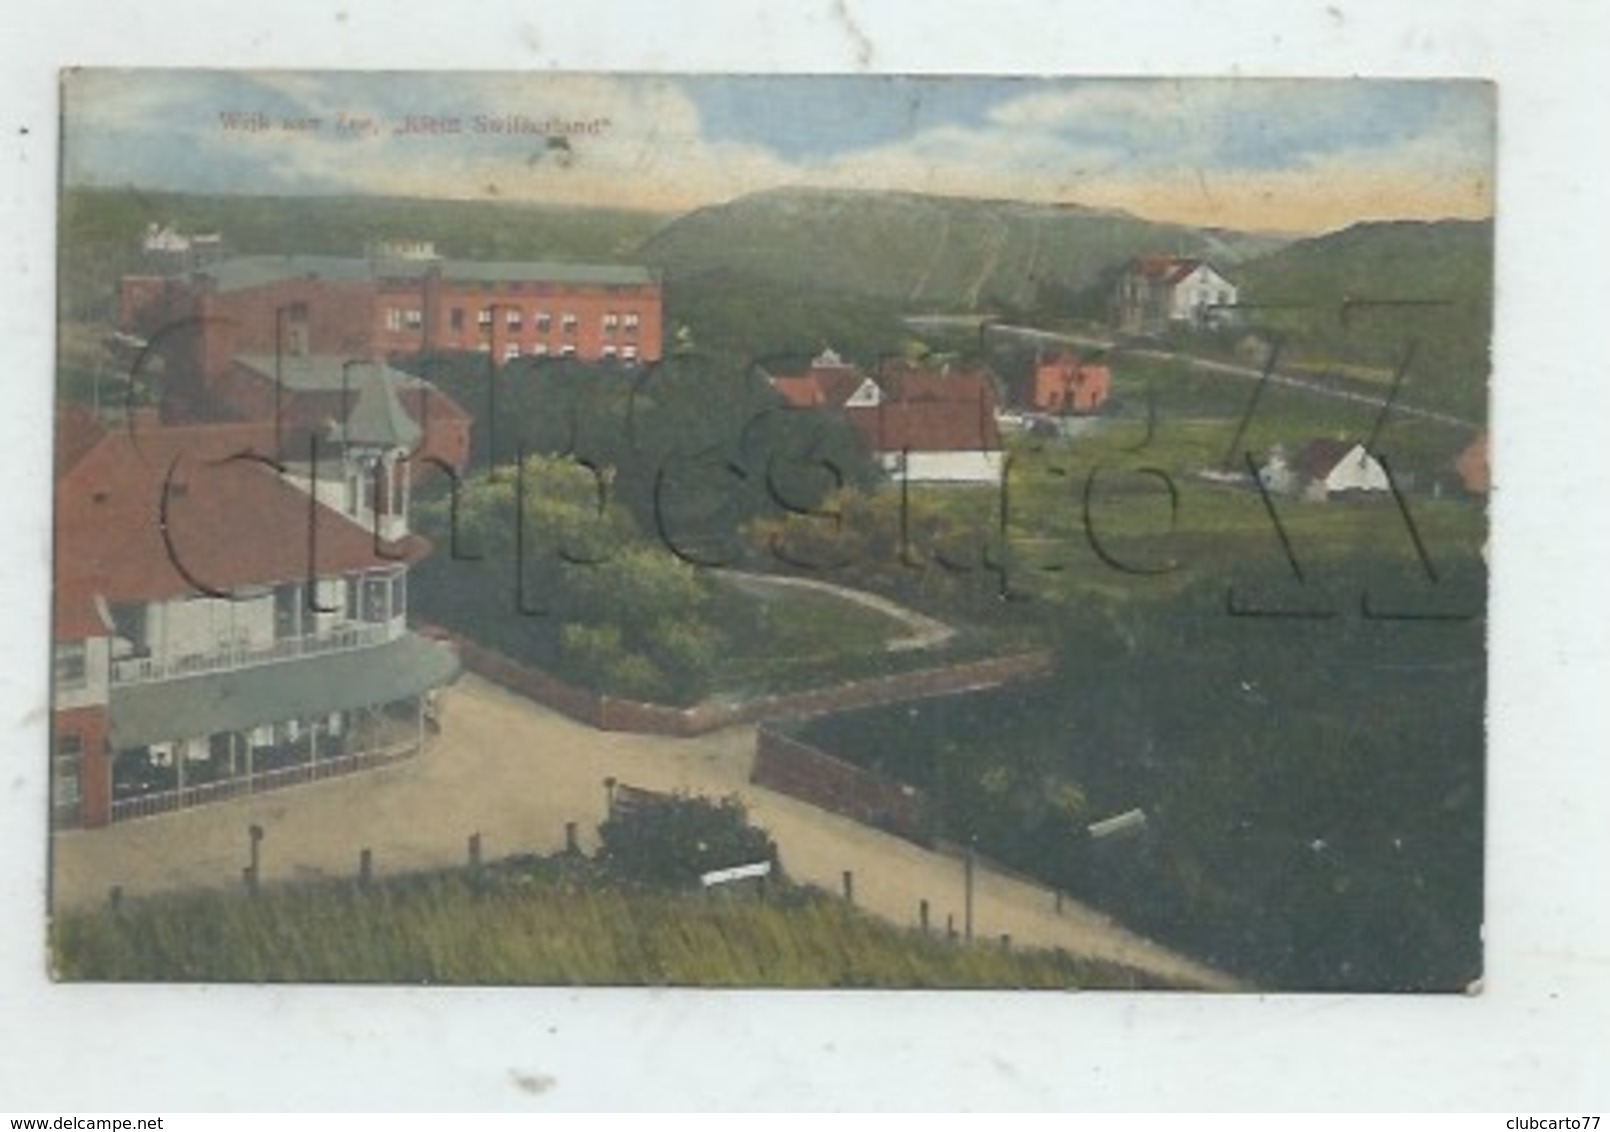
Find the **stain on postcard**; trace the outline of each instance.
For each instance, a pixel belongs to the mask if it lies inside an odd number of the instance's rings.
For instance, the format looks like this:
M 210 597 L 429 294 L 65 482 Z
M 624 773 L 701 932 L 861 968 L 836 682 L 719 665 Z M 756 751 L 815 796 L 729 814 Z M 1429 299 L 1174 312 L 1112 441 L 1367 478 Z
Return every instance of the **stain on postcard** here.
M 1486 569 L 1495 89 L 1481 82 L 84 71 L 64 75 L 55 489 L 51 950 L 59 979 L 622 985 L 1456 991 L 1482 975 Z

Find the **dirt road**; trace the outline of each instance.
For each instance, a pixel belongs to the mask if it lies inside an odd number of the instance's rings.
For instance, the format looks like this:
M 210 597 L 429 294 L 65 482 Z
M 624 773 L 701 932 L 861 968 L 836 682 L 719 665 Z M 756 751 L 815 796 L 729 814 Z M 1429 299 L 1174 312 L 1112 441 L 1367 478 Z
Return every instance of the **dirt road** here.
M 353 876 L 361 849 L 371 849 L 377 875 L 464 862 L 469 834 L 480 832 L 486 859 L 527 851 L 550 852 L 564 845 L 566 822 L 575 822 L 582 849 L 592 850 L 605 807 L 604 777 L 651 789 L 742 796 L 754 820 L 772 832 L 789 876 L 837 892 L 845 869 L 853 873 L 856 904 L 899 924 L 916 925 L 920 900 L 928 899 L 933 928 L 965 924 L 962 863 L 748 783 L 755 731 L 746 725 L 687 740 L 594 730 L 469 675 L 444 695 L 444 729 L 422 756 L 385 769 L 95 830 L 58 833 L 54 846 L 54 904 L 61 910 L 105 901 L 110 885 L 121 885 L 128 897 L 178 888 L 238 886 L 248 855 L 248 825 L 263 826 L 261 869 L 264 881 Z M 1228 978 L 1121 929 L 1099 913 L 1066 900 L 1060 915 L 1049 891 L 980 868 L 975 881 L 974 934 L 988 940 L 1009 933 L 1016 945 L 1060 946 L 1073 953 L 1122 963 L 1153 974 L 1221 990 L 1233 985 Z

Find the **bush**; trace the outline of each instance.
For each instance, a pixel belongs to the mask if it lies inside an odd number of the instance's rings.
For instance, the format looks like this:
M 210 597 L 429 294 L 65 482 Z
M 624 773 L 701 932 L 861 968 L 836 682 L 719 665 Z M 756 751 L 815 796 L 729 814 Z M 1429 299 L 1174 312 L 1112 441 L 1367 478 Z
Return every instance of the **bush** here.
M 597 858 L 617 877 L 648 884 L 677 888 L 698 888 L 702 873 L 770 859 L 772 848 L 767 831 L 749 824 L 746 809 L 735 796 L 718 800 L 686 795 L 677 795 L 615 812 L 598 828 L 602 843 Z

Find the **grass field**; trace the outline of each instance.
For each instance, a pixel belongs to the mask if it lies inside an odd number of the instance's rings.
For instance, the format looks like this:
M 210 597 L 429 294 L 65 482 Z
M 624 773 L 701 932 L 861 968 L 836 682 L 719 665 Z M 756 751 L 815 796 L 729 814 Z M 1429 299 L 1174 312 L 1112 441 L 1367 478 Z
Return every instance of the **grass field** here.
M 969 945 L 892 926 L 813 890 L 775 885 L 762 900 L 754 891 L 686 894 L 629 886 L 610 880 L 587 860 L 559 858 L 502 863 L 478 873 L 446 872 L 393 879 L 365 888 L 339 883 L 266 889 L 260 893 L 193 893 L 153 899 L 111 910 L 60 917 L 51 928 L 57 977 L 75 981 L 369 982 L 419 984 L 780 986 L 784 987 L 1028 987 L 1065 989 L 1138 986 L 1140 977 L 1124 968 L 1078 960 L 1060 951 L 1004 951 L 998 943 Z

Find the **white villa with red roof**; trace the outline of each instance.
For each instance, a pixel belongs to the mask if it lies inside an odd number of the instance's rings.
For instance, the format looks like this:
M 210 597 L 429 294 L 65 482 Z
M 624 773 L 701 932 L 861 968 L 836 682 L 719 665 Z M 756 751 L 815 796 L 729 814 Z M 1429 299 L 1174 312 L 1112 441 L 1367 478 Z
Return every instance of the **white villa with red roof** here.
M 1238 288 L 1213 265 L 1202 259 L 1164 255 L 1147 255 L 1132 260 L 1119 279 L 1115 301 L 1115 321 L 1120 331 L 1135 334 L 1158 334 L 1177 327 L 1202 329 L 1225 325 L 1233 320 L 1233 308 L 1238 300 Z
M 172 426 L 138 414 L 126 425 L 103 427 L 83 408 L 66 408 L 57 421 L 52 816 L 57 826 L 93 826 L 347 772 L 414 753 L 423 745 L 430 694 L 457 675 L 458 663 L 451 651 L 408 630 L 408 568 L 428 553 L 429 544 L 407 528 L 411 477 L 405 458 L 422 437 L 383 363 L 359 366 L 351 408 L 325 435 L 318 464 L 277 457 L 273 422 Z

